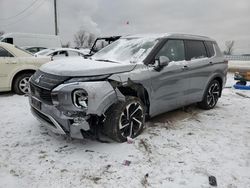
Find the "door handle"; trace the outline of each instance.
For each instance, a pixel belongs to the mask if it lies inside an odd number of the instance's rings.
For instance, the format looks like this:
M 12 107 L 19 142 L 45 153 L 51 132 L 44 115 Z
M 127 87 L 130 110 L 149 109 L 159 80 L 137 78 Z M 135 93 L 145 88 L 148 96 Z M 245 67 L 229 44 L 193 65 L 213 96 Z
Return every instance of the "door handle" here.
M 182 69 L 183 71 L 188 69 L 188 66 L 186 65 L 182 67 Z
M 213 62 L 209 62 L 210 65 L 213 65 Z

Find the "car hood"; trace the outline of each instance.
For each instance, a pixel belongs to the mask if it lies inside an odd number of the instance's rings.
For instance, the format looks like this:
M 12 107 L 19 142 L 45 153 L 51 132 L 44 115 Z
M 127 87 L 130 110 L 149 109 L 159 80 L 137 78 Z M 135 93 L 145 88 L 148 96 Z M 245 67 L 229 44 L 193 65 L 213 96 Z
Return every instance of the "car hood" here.
M 85 59 L 80 57 L 78 58 L 68 58 L 57 60 L 44 64 L 40 69 L 41 71 L 52 74 L 56 75 L 67 76 L 91 76 L 109 74 L 124 72 L 132 71 L 135 67 L 136 66 L 135 64 L 131 64 L 117 63 L 109 62 L 97 61 L 89 59 Z

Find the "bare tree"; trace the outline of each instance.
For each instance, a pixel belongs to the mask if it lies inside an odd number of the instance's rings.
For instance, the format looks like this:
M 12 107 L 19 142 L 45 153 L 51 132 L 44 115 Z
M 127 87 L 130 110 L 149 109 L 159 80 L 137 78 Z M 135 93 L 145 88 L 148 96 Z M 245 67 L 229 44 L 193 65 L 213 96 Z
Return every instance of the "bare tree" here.
M 4 31 L 0 31 L 0 36 L 4 34 L 5 32 Z
M 93 44 L 96 38 L 94 34 L 90 33 L 88 37 L 87 44 L 88 46 L 86 47 L 90 48 Z
M 74 41 L 77 47 L 79 47 L 79 48 L 84 46 L 85 43 L 88 35 L 87 36 L 87 32 L 83 30 L 79 30 L 74 36 Z
M 231 41 L 226 41 L 225 44 L 226 48 L 224 52 L 225 55 L 232 55 L 234 45 L 234 41 L 233 40 Z
M 69 48 L 70 46 L 70 42 L 69 41 L 66 43 L 62 44 L 62 47 L 65 48 Z

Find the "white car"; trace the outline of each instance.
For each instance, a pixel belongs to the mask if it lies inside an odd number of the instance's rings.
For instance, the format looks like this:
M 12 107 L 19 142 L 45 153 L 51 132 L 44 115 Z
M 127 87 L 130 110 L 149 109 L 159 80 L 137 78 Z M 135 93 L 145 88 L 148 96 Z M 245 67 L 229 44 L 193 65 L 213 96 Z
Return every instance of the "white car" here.
M 41 51 L 37 53 L 35 53 L 35 56 L 39 57 L 40 56 L 49 56 L 54 58 L 52 59 L 56 59 L 68 57 L 73 57 L 82 56 L 86 55 L 83 51 L 71 48 L 60 48 L 56 49 L 46 49 Z
M 43 64 L 50 61 L 51 59 L 50 57 L 46 57 L 38 58 L 33 56 L 33 55 L 26 51 L 20 48 L 10 44 L 2 42 L 0 42 L 0 92 L 15 90 L 13 91 L 18 94 L 23 94 L 28 93 L 29 90 L 28 83 L 30 76 L 33 75 L 36 70 Z

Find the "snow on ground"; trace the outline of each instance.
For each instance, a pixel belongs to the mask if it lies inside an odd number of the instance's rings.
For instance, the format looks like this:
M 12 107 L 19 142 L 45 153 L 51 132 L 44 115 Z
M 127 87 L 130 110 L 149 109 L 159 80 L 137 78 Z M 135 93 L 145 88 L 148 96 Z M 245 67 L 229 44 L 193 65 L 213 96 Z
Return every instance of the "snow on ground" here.
M 208 111 L 201 110 L 194 106 L 164 114 L 150 120 L 142 135 L 135 139 L 134 143 L 104 143 L 88 140 L 70 140 L 50 132 L 40 125 L 30 112 L 27 97 L 10 94 L 0 94 L 0 187 L 26 187 L 124 187 L 188 187 L 192 188 L 201 187 L 205 188 L 210 186 L 208 182 L 208 176 L 215 176 L 219 187 L 233 188 L 250 187 L 250 99 L 236 94 L 241 93 L 250 97 L 250 91 L 238 91 L 228 87 L 223 90 L 223 95 L 215 109 Z M 229 75 L 227 87 L 233 84 L 232 75 Z M 124 165 L 124 160 L 132 161 L 129 166 Z

